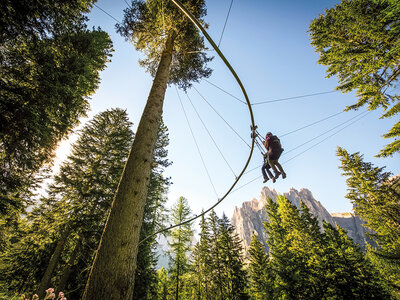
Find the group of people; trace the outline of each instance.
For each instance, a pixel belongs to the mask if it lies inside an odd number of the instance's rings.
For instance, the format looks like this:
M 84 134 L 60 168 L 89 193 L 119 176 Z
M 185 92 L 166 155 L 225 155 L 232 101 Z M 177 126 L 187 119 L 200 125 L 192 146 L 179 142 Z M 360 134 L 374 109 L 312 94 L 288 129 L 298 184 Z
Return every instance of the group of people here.
M 262 172 L 264 179 L 264 183 L 271 179 L 274 184 L 276 180 L 281 174 L 283 179 L 286 179 L 286 174 L 278 160 L 284 149 L 282 147 L 279 138 L 270 132 L 268 132 L 264 141 L 264 145 L 268 152 L 264 156 L 264 162 L 262 168 Z M 270 167 L 274 171 L 275 175 L 271 174 Z

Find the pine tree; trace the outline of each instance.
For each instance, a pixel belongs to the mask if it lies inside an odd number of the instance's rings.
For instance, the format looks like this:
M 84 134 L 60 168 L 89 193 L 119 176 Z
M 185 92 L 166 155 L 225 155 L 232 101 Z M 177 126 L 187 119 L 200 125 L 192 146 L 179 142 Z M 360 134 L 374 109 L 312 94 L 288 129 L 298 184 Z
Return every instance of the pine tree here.
M 182 299 L 181 296 L 182 290 L 185 283 L 182 278 L 189 270 L 189 263 L 188 258 L 190 250 L 192 237 L 193 237 L 193 231 L 191 223 L 187 223 L 177 227 L 171 231 L 169 244 L 170 248 L 169 252 L 170 256 L 169 271 L 170 277 L 174 287 L 173 298 L 177 300 Z M 171 210 L 171 221 L 175 224 L 179 224 L 188 220 L 192 214 L 186 198 L 180 197 Z
M 303 203 L 299 210 L 285 198 L 280 196 L 275 204 L 271 199 L 268 199 L 267 210 L 269 221 L 265 224 L 268 235 L 267 243 L 270 248 L 271 258 L 270 262 L 274 277 L 273 298 L 304 299 L 388 299 L 389 297 L 371 264 L 365 258 L 364 254 L 346 234 L 342 229 L 325 224 L 324 233 L 320 232 L 317 219 L 311 215 L 307 207 Z
M 249 293 L 252 299 L 256 300 L 273 299 L 273 289 L 274 277 L 270 262 L 269 255 L 266 251 L 262 243 L 258 239 L 253 233 L 249 249 L 249 276 L 250 286 Z
M 81 117 L 85 116 L 89 106 L 88 98 L 97 89 L 99 82 L 99 72 L 104 69 L 112 50 L 112 43 L 107 33 L 98 29 L 90 31 L 86 29 L 84 13 L 88 12 L 93 1 L 24 1 L 2 1 L 0 5 L 1 27 L 0 80 L 0 105 L 1 109 L 0 120 L 0 170 L 2 177 L 0 184 L 0 214 L 19 215 L 29 203 L 31 193 L 37 186 L 41 178 L 41 169 L 52 161 L 57 144 L 70 133 L 73 128 L 78 124 Z
M 243 250 L 242 243 L 237 233 L 235 233 L 235 228 L 230 224 L 229 220 L 224 213 L 220 221 L 220 235 L 218 241 L 218 246 L 221 250 L 221 260 L 223 263 L 223 286 L 224 290 L 223 294 L 223 298 L 230 299 L 248 299 L 248 295 L 246 293 L 247 283 L 246 272 L 244 271 Z
M 204 215 L 202 215 L 200 222 L 200 232 L 199 236 L 200 238 L 199 242 L 195 246 L 192 255 L 193 254 L 191 271 L 193 272 L 193 280 L 195 281 L 194 288 L 196 296 L 196 299 L 207 299 L 211 297 L 210 288 L 210 267 L 211 269 L 210 234 L 209 229 Z
M 390 295 L 385 291 L 382 282 L 377 273 L 365 256 L 361 249 L 349 238 L 344 230 L 340 228 L 334 228 L 331 224 L 324 223 L 324 237 L 325 243 L 324 248 L 324 267 L 321 271 L 325 275 L 324 294 L 324 298 L 328 299 L 332 298 L 347 299 L 390 299 Z
M 319 285 L 318 279 L 312 267 L 317 265 L 318 257 L 314 250 L 317 250 L 311 233 L 315 233 L 314 225 L 319 229 L 318 225 L 308 223 L 306 218 L 302 218 L 298 209 L 285 198 L 279 195 L 275 204 L 270 198 L 267 205 L 267 212 L 270 222 L 265 224 L 268 236 L 267 243 L 270 248 L 270 252 L 272 259 L 272 267 L 276 275 L 275 286 L 275 295 L 285 295 L 286 297 L 296 299 L 302 297 L 313 299 L 317 299 L 319 295 L 318 287 Z
M 148 56 L 141 63 L 154 77 L 153 84 L 137 130 L 135 139 L 124 171 L 115 198 L 90 275 L 83 299 L 93 299 L 130 298 L 133 293 L 137 251 L 141 226 L 152 164 L 152 155 L 157 136 L 158 126 L 162 116 L 163 102 L 168 82 L 175 83 L 184 88 L 190 87 L 190 82 L 209 76 L 212 71 L 204 66 L 209 60 L 204 53 L 200 53 L 206 47 L 195 26 L 170 2 L 160 1 L 145 1 L 135 0 L 125 12 L 125 17 L 122 25 L 118 27 L 118 31 L 127 39 L 134 42 L 136 49 L 144 52 Z M 183 3 L 200 20 L 206 13 L 204 0 L 187 0 Z M 185 51 L 195 51 L 194 55 L 186 55 Z
M 143 242 L 139 244 L 137 260 L 137 266 L 135 278 L 135 287 L 133 295 L 133 299 L 151 299 L 155 293 L 157 277 L 156 269 L 157 259 L 155 248 L 157 244 L 155 232 L 162 229 L 163 225 L 167 218 L 165 204 L 167 200 L 167 193 L 170 183 L 169 178 L 165 178 L 163 174 L 165 168 L 172 164 L 167 158 L 168 151 L 166 149 L 169 143 L 167 127 L 161 122 L 154 154 L 153 168 L 151 173 L 143 219 L 140 238 Z
M 224 295 L 223 263 L 222 258 L 222 250 L 219 243 L 220 231 L 220 221 L 217 215 L 213 209 L 207 219 L 208 226 L 209 230 L 209 248 L 210 258 L 208 272 L 209 283 L 210 287 L 209 291 L 209 295 L 214 295 L 214 299 L 223 299 Z
M 338 89 L 344 92 L 356 91 L 358 99 L 357 103 L 346 108 L 347 110 L 354 109 L 367 105 L 369 110 L 374 110 L 381 106 L 385 111 L 381 118 L 388 118 L 400 113 L 400 96 L 395 88 L 399 84 L 400 66 L 398 58 L 400 54 L 400 6 L 396 0 L 377 1 L 373 0 L 342 0 L 341 3 L 330 9 L 326 9 L 324 13 L 310 23 L 311 43 L 320 55 L 319 63 L 328 66 L 327 73 L 329 77 L 337 75 L 339 82 Z M 396 139 L 379 152 L 379 156 L 390 156 L 400 151 L 400 140 Z M 400 137 L 400 120 L 383 137 L 388 138 Z
M 157 291 L 155 299 L 158 300 L 165 300 L 169 299 L 169 290 L 170 284 L 167 270 L 163 267 L 157 271 L 157 287 L 156 291 Z
M 122 171 L 133 137 L 129 120 L 125 111 L 120 109 L 111 109 L 96 115 L 82 130 L 76 143 L 72 145 L 72 152 L 64 162 L 49 189 L 49 196 L 42 199 L 41 204 L 31 212 L 28 218 L 32 224 L 28 231 L 19 242 L 15 244 L 9 254 L 10 258 L 9 267 L 10 272 L 9 277 L 22 282 L 29 282 L 31 287 L 37 283 L 37 293 L 41 296 L 46 288 L 50 287 L 51 281 L 62 275 L 57 272 L 57 265 L 64 265 L 65 258 L 71 264 L 77 259 L 69 259 L 72 254 L 79 256 L 80 268 L 79 275 L 74 279 L 76 284 L 72 289 L 82 291 L 83 285 L 87 272 L 81 272 L 87 269 L 99 240 L 100 234 L 104 226 L 105 219 L 111 204 L 112 198 Z M 25 270 L 25 274 L 16 274 L 17 270 Z M 31 261 L 23 261 L 20 257 L 25 257 Z M 62 278 L 67 282 L 69 278 Z M 79 248 L 79 253 L 74 250 Z M 79 267 L 72 265 L 71 268 Z
M 343 148 L 338 148 L 337 153 L 341 161 L 340 167 L 343 171 L 343 175 L 347 176 L 346 182 L 348 187 L 348 192 L 346 196 L 353 204 L 355 212 L 366 222 L 365 226 L 369 228 L 374 232 L 371 236 L 377 243 L 380 248 L 371 250 L 370 256 L 377 256 L 373 261 L 379 266 L 384 267 L 378 269 L 382 271 L 382 276 L 389 282 L 395 291 L 400 294 L 400 210 L 400 176 L 392 177 L 390 172 L 384 172 L 384 168 L 374 167 L 371 163 L 363 162 L 363 156 L 358 153 L 350 154 Z

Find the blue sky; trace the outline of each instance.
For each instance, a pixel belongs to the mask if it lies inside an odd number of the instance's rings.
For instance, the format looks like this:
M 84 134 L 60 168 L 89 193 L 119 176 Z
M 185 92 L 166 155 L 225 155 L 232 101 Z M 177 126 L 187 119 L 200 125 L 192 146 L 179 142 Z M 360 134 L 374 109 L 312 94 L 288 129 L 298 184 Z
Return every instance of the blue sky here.
M 267 186 L 282 194 L 292 187 L 296 189 L 308 188 L 329 212 L 349 212 L 352 206 L 345 197 L 346 189 L 345 178 L 340 175 L 339 161 L 335 154 L 337 145 L 343 147 L 350 152 L 361 152 L 366 160 L 378 166 L 387 166 L 387 171 L 399 173 L 399 155 L 386 159 L 379 159 L 374 157 L 388 141 L 380 137 L 395 124 L 395 119 L 379 120 L 382 111 L 371 112 L 353 124 L 354 118 L 365 110 L 346 112 L 289 135 L 285 134 L 339 112 L 356 101 L 354 94 L 343 94 L 336 92 L 311 97 L 288 100 L 252 106 L 259 132 L 264 135 L 269 130 L 280 137 L 285 151 L 280 160 L 287 174 L 286 180 L 278 179 L 276 183 L 268 182 Z M 252 103 L 316 93 L 333 91 L 337 83 L 336 78 L 325 78 L 325 67 L 317 64 L 318 56 L 310 45 L 308 31 L 309 23 L 327 8 L 334 6 L 339 1 L 284 1 L 234 0 L 220 48 L 236 71 L 244 85 Z M 229 188 L 243 167 L 249 154 L 250 134 L 250 117 L 247 106 L 206 82 L 193 85 L 213 107 L 213 110 L 193 88 L 186 95 L 171 85 L 167 90 L 164 108 L 164 121 L 168 127 L 170 136 L 169 157 L 174 163 L 167 171 L 173 182 L 169 195 L 171 204 L 181 195 L 187 198 L 195 215 L 215 203 Z M 99 26 L 110 34 L 114 44 L 113 60 L 101 74 L 101 83 L 97 92 L 92 96 L 89 118 L 101 111 L 115 107 L 126 109 L 136 129 L 152 83 L 152 78 L 137 64 L 141 54 L 135 51 L 133 46 L 115 32 L 115 20 L 103 12 L 98 6 L 118 20 L 123 19 L 123 10 L 127 5 L 124 0 L 100 0 L 89 15 L 89 26 Z M 255 169 L 244 176 L 235 187 L 241 187 L 227 197 L 216 209 L 219 216 L 223 211 L 230 219 L 234 207 L 259 196 L 263 186 L 260 168 L 262 157 L 256 147 L 248 170 Z M 231 0 L 206 1 L 208 13 L 205 19 L 210 25 L 208 32 L 218 44 Z M 210 65 L 214 72 L 208 80 L 236 97 L 243 99 L 239 86 L 217 55 Z M 212 183 L 206 172 L 182 110 L 179 97 L 183 104 Z M 210 132 L 228 163 L 224 161 L 206 130 Z M 301 147 L 298 146 L 326 132 L 326 134 Z M 225 120 L 239 134 L 241 139 L 226 125 Z M 66 151 L 59 151 L 59 158 L 63 159 Z M 222 116 L 223 120 L 215 113 L 214 109 Z M 206 123 L 207 129 L 203 127 L 202 122 Z M 197 118 L 197 111 L 202 121 Z

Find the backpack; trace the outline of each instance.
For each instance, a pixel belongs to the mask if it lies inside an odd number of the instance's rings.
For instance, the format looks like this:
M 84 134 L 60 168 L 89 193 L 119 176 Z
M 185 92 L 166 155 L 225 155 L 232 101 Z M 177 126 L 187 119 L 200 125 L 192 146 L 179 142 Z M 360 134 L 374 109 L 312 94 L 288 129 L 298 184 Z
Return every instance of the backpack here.
M 284 149 L 282 148 L 280 140 L 277 136 L 273 135 L 272 135 L 269 140 L 269 147 L 271 147 L 273 151 L 275 151 L 279 153 L 283 152 Z

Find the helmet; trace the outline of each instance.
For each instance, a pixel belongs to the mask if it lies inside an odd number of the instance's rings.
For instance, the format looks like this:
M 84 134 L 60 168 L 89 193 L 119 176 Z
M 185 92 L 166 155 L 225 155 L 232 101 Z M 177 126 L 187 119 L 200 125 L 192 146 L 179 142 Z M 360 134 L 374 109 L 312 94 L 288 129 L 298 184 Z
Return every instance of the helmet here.
M 266 137 L 271 136 L 273 134 L 270 132 L 269 131 L 266 135 Z

